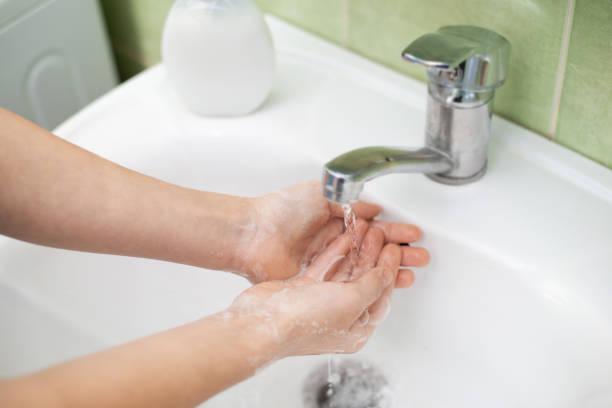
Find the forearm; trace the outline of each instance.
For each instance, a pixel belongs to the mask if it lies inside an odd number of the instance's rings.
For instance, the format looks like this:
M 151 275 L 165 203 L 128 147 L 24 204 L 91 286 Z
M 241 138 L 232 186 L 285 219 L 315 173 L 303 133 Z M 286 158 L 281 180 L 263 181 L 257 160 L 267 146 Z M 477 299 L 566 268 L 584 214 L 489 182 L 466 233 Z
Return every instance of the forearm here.
M 0 406 L 36 407 L 40 406 L 69 408 L 74 407 L 192 407 L 236 383 L 252 376 L 257 368 L 273 359 L 278 346 L 269 335 L 261 331 L 253 318 L 218 314 L 197 322 L 67 363 L 23 378 L 0 383 Z
M 112 163 L 59 138 L 10 112 L 0 109 L 0 233 L 34 243 L 70 249 L 153 258 L 217 269 L 237 269 L 234 253 L 227 249 L 236 247 L 249 223 L 250 200 L 241 198 L 186 189 L 141 174 Z

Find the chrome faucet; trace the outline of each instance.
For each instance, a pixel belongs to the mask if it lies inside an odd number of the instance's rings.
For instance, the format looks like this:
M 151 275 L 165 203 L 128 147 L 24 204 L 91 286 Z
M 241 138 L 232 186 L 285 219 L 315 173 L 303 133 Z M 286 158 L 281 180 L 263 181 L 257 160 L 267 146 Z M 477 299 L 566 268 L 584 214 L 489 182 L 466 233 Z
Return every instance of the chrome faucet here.
M 404 60 L 426 66 L 429 81 L 425 135 L 425 147 L 414 149 L 383 147 L 371 147 L 361 148 L 341 155 L 325 164 L 323 178 L 323 194 L 333 202 L 348 203 L 357 200 L 366 182 L 382 175 L 394 173 L 423 173 L 432 180 L 445 184 L 458 185 L 474 182 L 485 174 L 487 166 L 487 154 L 494 93 L 505 81 L 510 50 L 510 44 L 504 37 L 490 30 L 473 26 L 445 26 L 433 33 L 423 35 L 410 44 L 402 53 Z

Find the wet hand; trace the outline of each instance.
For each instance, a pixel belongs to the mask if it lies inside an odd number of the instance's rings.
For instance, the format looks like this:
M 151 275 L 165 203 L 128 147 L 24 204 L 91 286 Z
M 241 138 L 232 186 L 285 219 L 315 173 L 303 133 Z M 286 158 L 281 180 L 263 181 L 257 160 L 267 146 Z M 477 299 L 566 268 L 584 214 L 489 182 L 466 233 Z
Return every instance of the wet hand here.
M 361 246 L 358 258 L 352 261 L 348 256 L 351 244 L 349 235 L 344 234 L 332 242 L 311 264 L 300 276 L 288 281 L 271 281 L 256 285 L 242 293 L 230 307 L 229 312 L 250 316 L 254 324 L 261 330 L 262 336 L 271 336 L 277 345 L 277 358 L 293 355 L 333 353 L 352 353 L 363 347 L 374 331 L 377 325 L 381 323 L 389 312 L 391 295 L 398 277 L 398 269 L 402 261 L 402 252 L 399 246 L 391 243 L 384 245 L 382 231 L 377 228 L 369 228 L 364 220 L 359 223 Z
M 322 196 L 320 182 L 310 182 L 293 186 L 283 190 L 254 199 L 252 222 L 251 228 L 246 230 L 245 237 L 238 251 L 240 259 L 240 273 L 246 276 L 251 282 L 256 283 L 271 280 L 283 280 L 294 276 L 306 269 L 327 245 L 344 232 L 343 210 L 341 206 L 330 202 Z M 378 205 L 365 202 L 358 202 L 352 205 L 357 218 L 371 222 L 373 226 L 381 230 L 384 242 L 403 244 L 416 242 L 420 237 L 420 230 L 412 225 L 372 220 L 382 211 Z M 402 266 L 425 266 L 429 260 L 429 253 L 423 248 L 402 246 Z M 403 270 L 397 280 L 397 287 L 409 287 L 415 278 L 411 270 Z

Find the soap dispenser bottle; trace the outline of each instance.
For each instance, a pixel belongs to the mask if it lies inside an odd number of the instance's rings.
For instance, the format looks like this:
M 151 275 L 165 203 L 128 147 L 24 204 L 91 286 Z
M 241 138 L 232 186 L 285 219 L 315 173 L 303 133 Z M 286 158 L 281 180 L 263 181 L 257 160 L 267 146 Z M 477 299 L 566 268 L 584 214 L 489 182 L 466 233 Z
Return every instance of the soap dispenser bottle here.
M 269 30 L 260 11 L 252 0 L 176 0 L 167 18 L 164 29 L 162 43 L 162 57 L 171 84 L 186 107 L 196 113 L 206 116 L 237 116 L 249 113 L 259 107 L 266 99 L 271 89 L 274 67 L 274 50 Z

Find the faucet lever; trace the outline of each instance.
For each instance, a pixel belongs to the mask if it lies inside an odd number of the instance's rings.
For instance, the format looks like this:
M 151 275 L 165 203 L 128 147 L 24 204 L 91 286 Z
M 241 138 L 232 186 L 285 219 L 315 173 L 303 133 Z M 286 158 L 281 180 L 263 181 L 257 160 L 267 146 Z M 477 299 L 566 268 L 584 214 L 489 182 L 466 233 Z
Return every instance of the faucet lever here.
M 440 28 L 434 33 L 425 34 L 414 41 L 403 51 L 402 56 L 407 61 L 425 66 L 428 70 L 428 74 L 430 81 L 444 86 L 471 92 L 486 92 L 491 91 L 502 85 L 505 81 L 510 50 L 510 44 L 504 37 L 492 31 L 480 27 L 470 26 L 446 26 Z
M 417 149 L 374 147 L 358 149 L 339 156 L 325 165 L 323 175 L 323 195 L 329 199 L 339 203 L 348 203 L 357 199 L 367 181 L 385 174 L 411 172 L 422 173 L 432 180 L 445 184 L 460 185 L 474 182 L 483 176 L 487 169 L 487 149 L 489 138 L 494 92 L 505 82 L 510 49 L 510 44 L 504 37 L 484 28 L 469 26 L 445 26 L 433 33 L 423 35 L 410 44 L 402 53 L 403 59 L 426 66 L 429 78 L 425 128 L 425 146 Z

